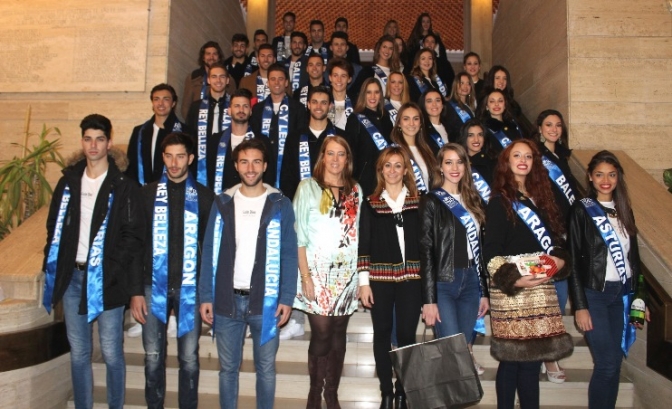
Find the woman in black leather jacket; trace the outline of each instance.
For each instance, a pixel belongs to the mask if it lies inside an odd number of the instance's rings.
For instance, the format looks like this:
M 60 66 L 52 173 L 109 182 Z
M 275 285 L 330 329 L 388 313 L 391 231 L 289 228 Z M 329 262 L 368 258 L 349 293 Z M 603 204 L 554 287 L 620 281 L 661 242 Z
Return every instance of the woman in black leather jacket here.
M 575 202 L 570 212 L 569 237 L 572 266 L 569 284 L 577 326 L 584 332 L 593 356 L 594 367 L 588 390 L 589 408 L 614 408 L 618 396 L 620 370 L 623 354 L 622 337 L 633 330 L 624 323 L 624 309 L 631 305 L 624 306 L 623 297 L 629 291 L 633 292 L 641 272 L 636 228 L 621 164 L 610 151 L 601 151 L 592 158 L 588 166 L 588 198 Z M 606 239 L 616 233 L 617 239 L 609 246 L 610 252 L 600 230 L 605 231 Z M 649 312 L 647 307 L 645 320 L 649 321 Z M 622 265 L 616 266 L 614 259 Z M 599 231 L 596 223 L 601 223 Z
M 421 199 L 420 208 L 421 225 L 420 246 L 421 275 L 423 294 L 423 310 L 422 315 L 427 325 L 434 326 L 438 337 L 444 337 L 463 332 L 468 343 L 478 317 L 483 317 L 489 308 L 488 294 L 485 271 L 480 252 L 480 227 L 485 223 L 485 214 L 479 194 L 474 188 L 468 158 L 465 150 L 458 144 L 450 143 L 443 146 L 437 156 L 441 177 L 434 186 L 434 190 Z M 467 229 L 459 219 L 467 219 Z M 461 213 L 461 218 L 455 216 Z

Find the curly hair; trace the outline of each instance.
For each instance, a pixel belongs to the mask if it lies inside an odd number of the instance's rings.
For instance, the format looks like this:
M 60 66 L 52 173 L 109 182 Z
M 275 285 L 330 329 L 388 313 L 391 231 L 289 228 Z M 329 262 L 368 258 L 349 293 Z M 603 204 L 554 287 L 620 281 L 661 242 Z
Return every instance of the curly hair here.
M 531 150 L 533 159 L 531 169 L 525 180 L 525 188 L 530 198 L 534 200 L 535 206 L 543 212 L 545 217 L 542 217 L 554 235 L 559 238 L 565 233 L 564 221 L 555 201 L 548 172 L 542 163 L 541 154 L 535 143 L 529 140 L 517 140 L 510 144 L 499 156 L 495 169 L 493 188 L 493 193 L 500 195 L 506 208 L 507 218 L 515 224 L 518 220 L 513 208 L 513 202 L 517 201 L 518 191 L 518 184 L 510 167 L 510 157 L 515 147 L 521 144 L 526 145 Z

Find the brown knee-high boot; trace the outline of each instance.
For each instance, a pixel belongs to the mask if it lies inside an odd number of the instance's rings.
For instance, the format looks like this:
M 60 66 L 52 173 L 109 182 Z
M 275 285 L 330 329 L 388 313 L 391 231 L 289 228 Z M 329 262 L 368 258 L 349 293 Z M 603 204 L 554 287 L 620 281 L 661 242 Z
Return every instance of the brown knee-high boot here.
M 327 365 L 324 392 L 324 398 L 327 405 L 327 409 L 341 409 L 338 399 L 338 390 L 341 378 L 344 363 L 345 349 L 341 350 L 332 350 L 327 356 Z
M 310 380 L 310 389 L 308 397 L 306 409 L 322 409 L 322 395 L 327 367 L 327 356 L 318 357 L 308 353 L 308 365 Z

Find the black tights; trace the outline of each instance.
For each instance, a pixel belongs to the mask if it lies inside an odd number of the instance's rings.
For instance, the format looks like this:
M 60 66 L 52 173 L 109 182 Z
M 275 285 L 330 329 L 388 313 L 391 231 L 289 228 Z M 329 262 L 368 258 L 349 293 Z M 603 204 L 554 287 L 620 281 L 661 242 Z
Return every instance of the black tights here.
M 309 354 L 319 357 L 325 356 L 332 351 L 345 351 L 346 347 L 346 332 L 350 316 L 325 316 L 312 314 L 308 314 L 308 317 L 311 329 L 311 339 L 309 347 Z

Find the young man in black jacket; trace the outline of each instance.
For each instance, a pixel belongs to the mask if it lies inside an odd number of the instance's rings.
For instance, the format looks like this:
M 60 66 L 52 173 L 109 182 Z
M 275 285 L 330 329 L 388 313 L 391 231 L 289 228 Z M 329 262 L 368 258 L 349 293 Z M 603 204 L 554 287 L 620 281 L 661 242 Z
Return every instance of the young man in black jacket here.
M 108 118 L 98 114 L 93 114 L 84 118 L 81 123 L 83 152 L 74 157 L 71 165 L 65 168 L 54 192 L 47 221 L 47 244 L 45 248 L 45 286 L 43 303 L 48 311 L 62 300 L 68 338 L 71 349 L 71 372 L 76 407 L 93 407 L 93 377 L 91 364 L 93 320 L 98 322 L 101 349 L 107 370 L 107 399 L 110 408 L 122 408 L 124 403 L 125 383 L 125 363 L 123 349 L 123 319 L 125 306 L 137 280 L 130 266 L 139 261 L 142 247 L 144 226 L 138 200 L 138 188 L 136 183 L 122 173 L 127 164 L 125 155 L 117 150 L 111 150 L 112 125 Z

